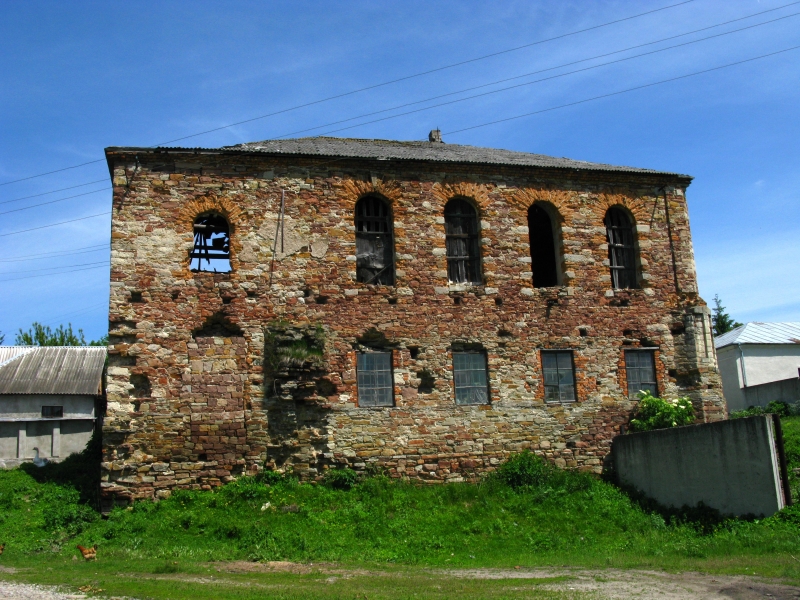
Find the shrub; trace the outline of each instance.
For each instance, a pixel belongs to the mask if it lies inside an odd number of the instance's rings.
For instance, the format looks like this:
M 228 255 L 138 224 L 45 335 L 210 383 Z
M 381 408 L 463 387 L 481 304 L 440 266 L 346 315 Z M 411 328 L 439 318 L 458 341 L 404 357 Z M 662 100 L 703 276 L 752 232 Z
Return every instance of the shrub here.
M 336 469 L 328 470 L 323 477 L 323 484 L 333 489 L 344 490 L 349 490 L 359 482 L 360 478 L 359 474 L 355 471 L 348 468 Z
M 783 417 L 800 414 L 800 403 L 796 403 L 792 405 L 784 401 L 771 401 L 764 407 L 756 406 L 752 406 L 744 410 L 734 412 L 730 414 L 730 419 L 743 418 L 753 416 L 758 416 L 768 414 L 776 414 Z
M 669 401 L 655 397 L 648 391 L 644 391 L 639 393 L 641 399 L 634 417 L 630 423 L 630 430 L 636 432 L 648 431 L 691 424 L 694 420 L 694 411 L 690 398 L 684 397 Z
M 277 485 L 284 482 L 285 478 L 284 474 L 277 471 L 265 470 L 258 473 L 255 477 L 257 481 L 263 484 L 272 486 L 273 485 Z
M 553 476 L 556 468 L 548 463 L 543 459 L 535 455 L 528 450 L 525 450 L 521 453 L 513 455 L 497 469 L 497 478 L 513 489 L 530 486 L 541 486 Z

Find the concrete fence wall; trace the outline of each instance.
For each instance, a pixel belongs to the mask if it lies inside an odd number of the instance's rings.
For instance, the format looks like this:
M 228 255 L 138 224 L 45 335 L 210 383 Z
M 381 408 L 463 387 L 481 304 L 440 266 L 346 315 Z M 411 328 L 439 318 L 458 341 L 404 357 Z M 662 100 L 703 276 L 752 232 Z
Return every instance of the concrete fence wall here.
M 634 488 L 663 505 L 678 508 L 685 505 L 694 506 L 701 502 L 728 515 L 758 515 L 769 516 L 784 507 L 784 497 L 773 420 L 768 416 L 753 417 L 619 436 L 614 439 L 612 450 L 613 463 L 619 483 Z

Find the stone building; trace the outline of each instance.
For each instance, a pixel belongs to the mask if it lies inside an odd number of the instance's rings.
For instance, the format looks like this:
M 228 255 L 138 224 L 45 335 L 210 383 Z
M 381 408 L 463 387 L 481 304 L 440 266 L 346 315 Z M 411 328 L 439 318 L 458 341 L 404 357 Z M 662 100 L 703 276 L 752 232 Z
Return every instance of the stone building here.
M 457 481 L 491 469 L 511 453 L 528 448 L 562 466 L 600 472 L 612 438 L 624 428 L 643 388 L 666 397 L 690 395 L 701 421 L 725 418 L 707 307 L 698 295 L 685 192 L 690 176 L 445 143 L 432 132 L 430 142 L 313 138 L 260 142 L 216 149 L 111 147 L 105 150 L 113 184 L 108 410 L 104 425 L 103 485 L 109 498 L 159 497 L 176 487 L 205 488 L 263 468 L 287 469 L 311 479 L 336 466 L 381 470 L 392 476 L 431 481 Z

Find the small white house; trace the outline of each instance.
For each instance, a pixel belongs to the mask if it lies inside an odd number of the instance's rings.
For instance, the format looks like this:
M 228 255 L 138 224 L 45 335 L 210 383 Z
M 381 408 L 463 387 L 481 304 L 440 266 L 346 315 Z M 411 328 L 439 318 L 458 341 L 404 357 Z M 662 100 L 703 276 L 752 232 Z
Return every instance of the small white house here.
M 716 338 L 715 343 L 719 370 L 722 378 L 723 390 L 729 412 L 745 409 L 751 406 L 764 406 L 772 401 L 785 401 L 793 404 L 800 400 L 800 322 L 776 323 L 750 322 Z
M 105 347 L 35 347 L 13 346 L 0 348 L 0 468 L 16 466 L 35 457 L 37 448 L 40 458 L 59 460 L 84 448 L 95 428 L 97 404 L 103 395 L 102 381 L 106 352 Z

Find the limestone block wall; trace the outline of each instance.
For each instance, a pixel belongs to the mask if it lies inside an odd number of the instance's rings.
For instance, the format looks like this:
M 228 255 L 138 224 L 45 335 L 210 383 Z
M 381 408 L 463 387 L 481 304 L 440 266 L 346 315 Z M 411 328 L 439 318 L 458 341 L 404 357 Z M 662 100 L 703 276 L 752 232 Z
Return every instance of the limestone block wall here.
M 104 434 L 103 484 L 108 496 L 120 499 L 163 496 L 175 487 L 206 488 L 262 468 L 292 469 L 304 477 L 317 477 L 329 467 L 380 468 L 392 476 L 434 481 L 461 480 L 492 468 L 511 453 L 527 447 L 564 467 L 600 471 L 613 438 L 628 421 L 637 399 L 627 397 L 624 349 L 655 348 L 659 393 L 664 396 L 691 395 L 701 420 L 725 418 L 706 305 L 698 298 L 685 194 L 689 180 L 678 176 L 536 168 L 292 157 L 228 151 L 109 149 L 107 153 L 114 184 L 108 397 Z M 377 194 L 390 204 L 394 226 L 395 286 L 377 286 L 356 282 L 354 207 L 364 194 Z M 456 195 L 472 201 L 479 212 L 483 283 L 448 284 L 443 208 Z M 526 211 L 538 201 L 559 217 L 561 287 L 533 288 Z M 611 206 L 622 206 L 634 221 L 641 289 L 612 290 L 603 217 Z M 193 219 L 207 210 L 226 216 L 231 230 L 231 273 L 190 272 L 188 254 L 193 247 Z M 393 352 L 394 407 L 359 408 L 356 381 L 357 352 L 376 346 Z M 455 405 L 451 353 L 460 343 L 482 347 L 487 354 L 490 404 L 478 406 Z M 577 403 L 545 403 L 540 351 L 565 348 L 574 351 Z M 313 331 L 321 331 L 319 358 L 292 369 L 275 370 L 271 345 L 275 333 Z M 285 200 L 284 220 L 278 220 L 282 192 Z

